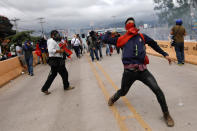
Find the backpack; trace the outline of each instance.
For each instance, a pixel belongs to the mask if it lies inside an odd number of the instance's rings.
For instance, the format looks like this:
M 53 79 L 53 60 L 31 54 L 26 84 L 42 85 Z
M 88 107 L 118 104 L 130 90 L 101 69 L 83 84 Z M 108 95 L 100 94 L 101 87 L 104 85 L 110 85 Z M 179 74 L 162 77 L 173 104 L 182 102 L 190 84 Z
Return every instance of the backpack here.
M 123 48 L 122 59 L 123 64 L 148 64 L 149 62 L 147 55 L 146 57 L 146 53 L 145 40 L 143 34 L 139 34 L 129 39 L 129 41 L 125 44 Z

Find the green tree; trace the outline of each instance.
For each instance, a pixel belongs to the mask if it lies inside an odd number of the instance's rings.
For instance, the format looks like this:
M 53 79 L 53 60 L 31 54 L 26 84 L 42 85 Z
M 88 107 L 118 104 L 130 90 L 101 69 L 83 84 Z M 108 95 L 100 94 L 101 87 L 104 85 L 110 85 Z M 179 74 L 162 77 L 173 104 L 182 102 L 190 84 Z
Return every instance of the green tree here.
M 14 35 L 9 36 L 4 39 L 9 39 L 10 41 L 8 46 L 10 47 L 12 45 L 17 43 L 18 42 L 22 43 L 26 41 L 26 40 L 30 40 L 30 41 L 34 42 L 34 45 L 41 37 L 30 36 L 32 35 L 30 34 L 34 32 L 32 31 L 24 31 L 22 32 L 18 32 Z
M 192 22 L 191 24 L 192 19 L 191 14 L 191 9 L 192 5 L 195 5 L 196 1 L 194 0 L 154 0 L 155 6 L 155 11 L 156 11 L 159 18 L 159 22 L 162 24 L 168 24 L 170 26 L 174 25 L 176 19 L 183 19 L 184 26 L 186 26 L 186 28 L 190 29 Z
M 9 19 L 7 17 L 1 16 L 0 17 L 0 44 L 4 39 L 4 38 L 10 35 L 13 35 L 17 32 L 13 30 L 12 29 L 13 25 L 11 24 Z
M 6 37 L 6 39 L 10 39 L 10 42 L 13 43 L 17 42 L 18 41 L 24 41 L 28 39 L 30 39 L 30 33 L 31 35 L 32 31 L 22 31 L 24 32 L 19 32 L 14 35 L 13 35 Z

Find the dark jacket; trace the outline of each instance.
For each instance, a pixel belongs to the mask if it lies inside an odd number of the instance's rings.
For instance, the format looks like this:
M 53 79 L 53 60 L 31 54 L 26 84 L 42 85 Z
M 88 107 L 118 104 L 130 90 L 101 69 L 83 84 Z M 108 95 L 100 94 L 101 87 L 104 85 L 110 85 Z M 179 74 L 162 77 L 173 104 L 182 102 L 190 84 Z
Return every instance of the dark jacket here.
M 23 48 L 25 59 L 30 59 L 28 58 L 33 57 L 32 50 L 33 52 L 33 48 L 32 45 L 28 46 L 28 47 L 24 45 Z
M 131 51 L 132 53 L 134 48 L 133 45 L 134 45 L 133 42 L 141 37 L 140 35 L 137 35 L 133 37 L 121 48 L 123 48 L 122 61 L 124 65 L 129 64 L 143 64 L 144 60 L 146 54 L 143 53 L 139 55 L 142 55 L 138 57 L 134 59 L 132 58 L 135 58 L 131 55 Z M 162 50 L 159 46 L 156 41 L 155 41 L 151 38 L 145 34 L 143 34 L 145 41 L 146 44 L 152 48 L 157 52 L 163 55 L 163 56 L 167 56 L 168 54 Z M 109 44 L 116 45 L 117 43 L 118 37 L 113 38 L 108 36 L 110 35 L 108 34 L 106 34 L 103 39 L 103 42 Z M 139 48 L 144 48 L 145 51 L 145 47 L 141 47 Z M 144 46 L 144 44 L 141 44 L 141 46 Z

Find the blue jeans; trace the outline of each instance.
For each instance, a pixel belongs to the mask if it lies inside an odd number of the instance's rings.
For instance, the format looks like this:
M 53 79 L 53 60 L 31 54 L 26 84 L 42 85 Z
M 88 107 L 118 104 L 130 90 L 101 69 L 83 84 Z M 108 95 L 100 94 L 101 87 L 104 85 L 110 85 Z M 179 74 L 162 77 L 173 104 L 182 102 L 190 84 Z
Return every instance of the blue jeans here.
M 93 62 L 94 60 L 94 53 L 95 55 L 97 60 L 99 60 L 98 54 L 98 50 L 96 48 L 95 50 L 91 48 L 90 51 L 90 55 L 92 59 Z
M 29 74 L 33 75 L 33 55 L 29 56 L 31 57 L 25 58 L 28 69 Z
M 98 49 L 100 56 L 101 59 L 102 57 L 102 45 L 100 44 L 97 49 Z
M 37 56 L 37 62 L 39 65 L 40 61 L 40 56 Z
M 108 44 L 106 44 L 106 55 L 109 55 L 110 53 L 110 49 Z
M 184 57 L 184 43 L 176 43 L 175 48 L 176 55 L 178 62 L 178 64 L 180 64 L 184 63 L 185 58 Z

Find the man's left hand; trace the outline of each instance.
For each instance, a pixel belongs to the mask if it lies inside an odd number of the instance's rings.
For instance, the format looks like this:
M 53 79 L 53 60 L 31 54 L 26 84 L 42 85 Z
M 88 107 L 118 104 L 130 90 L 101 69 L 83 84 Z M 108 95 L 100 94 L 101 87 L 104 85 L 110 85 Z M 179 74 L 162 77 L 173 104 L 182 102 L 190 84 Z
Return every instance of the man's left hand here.
M 165 56 L 165 57 L 168 61 L 170 66 L 172 64 L 172 60 L 169 56 Z

